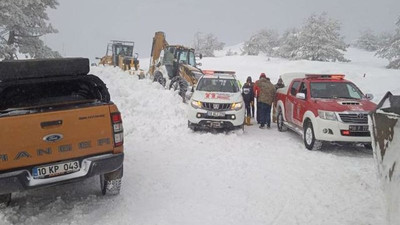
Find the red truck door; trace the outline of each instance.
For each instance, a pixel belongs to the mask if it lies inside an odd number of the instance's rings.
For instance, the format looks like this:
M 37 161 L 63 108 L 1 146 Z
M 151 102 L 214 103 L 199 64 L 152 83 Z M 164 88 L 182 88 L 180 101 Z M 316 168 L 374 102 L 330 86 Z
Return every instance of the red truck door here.
M 306 111 L 307 107 L 308 91 L 307 84 L 306 82 L 302 82 L 297 93 L 305 94 L 304 95 L 305 99 L 299 98 L 296 97 L 296 104 L 294 104 L 293 113 L 293 123 L 294 123 L 298 126 L 302 127 L 302 122 L 304 114 Z
M 289 123 L 294 123 L 294 107 L 297 103 L 296 95 L 298 90 L 299 84 L 300 86 L 300 81 L 294 81 L 290 87 L 288 92 L 285 104 L 285 113 L 287 118 L 286 118 Z

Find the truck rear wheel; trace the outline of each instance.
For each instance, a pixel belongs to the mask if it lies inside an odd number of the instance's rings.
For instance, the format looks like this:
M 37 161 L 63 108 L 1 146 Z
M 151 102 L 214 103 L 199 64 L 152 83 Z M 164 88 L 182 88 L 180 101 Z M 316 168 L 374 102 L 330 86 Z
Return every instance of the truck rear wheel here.
M 315 139 L 315 136 L 313 126 L 311 121 L 306 121 L 304 127 L 304 131 L 303 135 L 305 147 L 309 150 L 318 150 L 321 148 L 322 144 L 322 142 Z
M 120 193 L 120 191 L 122 183 L 123 167 L 122 167 L 116 171 L 109 173 L 101 175 L 100 176 L 100 180 L 101 190 L 103 195 L 116 195 Z
M 10 204 L 11 200 L 11 193 L 7 193 L 9 194 L 1 194 L 0 197 L 0 208 L 4 208 L 8 206 Z
M 284 125 L 284 121 L 283 114 L 281 108 L 278 109 L 277 120 L 277 125 L 278 131 L 282 132 L 287 131 L 287 128 L 285 124 Z

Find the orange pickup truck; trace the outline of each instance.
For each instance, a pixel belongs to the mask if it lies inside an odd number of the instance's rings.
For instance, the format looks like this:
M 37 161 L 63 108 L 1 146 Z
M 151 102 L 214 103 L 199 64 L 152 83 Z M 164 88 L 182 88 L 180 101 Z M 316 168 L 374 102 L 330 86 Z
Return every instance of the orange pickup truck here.
M 101 190 L 103 194 L 119 194 L 123 172 L 123 129 L 121 115 L 116 105 L 110 101 L 110 96 L 106 86 L 97 76 L 89 75 L 89 60 L 84 58 L 67 58 L 65 59 L 35 60 L 28 60 L 0 62 L 0 206 L 7 206 L 11 200 L 11 193 L 34 188 L 81 180 L 96 175 L 100 175 Z

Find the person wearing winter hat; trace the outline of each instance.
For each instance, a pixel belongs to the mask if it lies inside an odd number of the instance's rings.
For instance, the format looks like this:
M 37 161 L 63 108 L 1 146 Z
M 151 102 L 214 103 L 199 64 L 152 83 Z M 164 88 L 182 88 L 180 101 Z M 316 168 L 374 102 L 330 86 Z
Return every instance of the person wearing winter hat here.
M 251 105 L 254 100 L 254 97 L 252 81 L 251 76 L 247 77 L 246 83 L 243 85 L 242 90 L 242 94 L 245 105 L 246 111 L 245 124 L 250 126 L 251 125 Z
M 276 90 L 274 86 L 271 82 L 269 78 L 267 78 L 265 74 L 261 74 L 260 79 L 257 83 L 258 91 L 259 89 L 258 96 L 259 107 L 258 110 L 260 112 L 259 116 L 260 122 L 260 128 L 264 128 L 266 124 L 268 129 L 269 127 L 270 129 L 271 117 L 271 106 L 274 100 Z
M 273 108 L 272 110 L 273 114 L 272 119 L 273 117 L 273 123 L 276 123 L 277 121 L 277 107 L 276 103 L 277 104 L 275 100 L 273 103 Z M 283 88 L 285 86 L 282 79 L 280 78 L 279 78 L 277 83 L 274 85 L 276 90 L 280 88 Z
M 265 73 L 261 73 L 259 77 L 259 80 L 256 81 L 253 86 L 253 90 L 254 96 L 256 99 L 256 120 L 259 125 L 260 123 L 260 107 L 259 103 L 258 98 L 260 91 L 259 87 L 257 85 L 261 78 L 264 77 L 264 78 L 266 77 Z M 253 112 L 254 114 L 254 109 Z

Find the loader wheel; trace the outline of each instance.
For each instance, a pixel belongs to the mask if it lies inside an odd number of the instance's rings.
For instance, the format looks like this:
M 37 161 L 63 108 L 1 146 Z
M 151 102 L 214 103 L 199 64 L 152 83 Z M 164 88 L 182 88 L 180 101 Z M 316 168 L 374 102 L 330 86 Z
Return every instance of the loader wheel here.
M 319 150 L 322 146 L 322 142 L 318 140 L 315 139 L 315 136 L 313 127 L 312 122 L 308 120 L 307 122 L 306 120 L 304 127 L 304 131 L 303 135 L 305 147 L 309 150 Z
M 163 77 L 162 73 L 158 72 L 157 71 L 155 75 L 154 76 L 154 80 L 152 81 L 160 83 L 163 87 L 165 87 L 166 81 L 167 80 Z
M 172 78 L 169 88 L 175 91 L 178 90 L 179 90 L 179 94 L 184 100 L 185 101 L 186 96 L 185 96 L 187 91 L 188 85 L 186 81 L 186 80 L 179 76 L 175 76 L 177 77 Z
M 109 173 L 100 175 L 100 180 L 101 190 L 103 195 L 116 195 L 120 193 L 121 185 L 122 183 L 123 167 L 122 167 L 116 171 Z
M 10 204 L 11 200 L 11 193 L 7 193 L 9 194 L 1 194 L 0 197 L 0 209 L 5 208 Z

